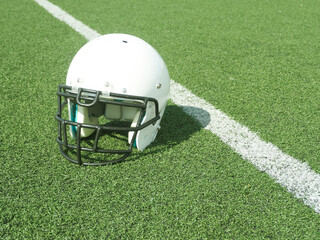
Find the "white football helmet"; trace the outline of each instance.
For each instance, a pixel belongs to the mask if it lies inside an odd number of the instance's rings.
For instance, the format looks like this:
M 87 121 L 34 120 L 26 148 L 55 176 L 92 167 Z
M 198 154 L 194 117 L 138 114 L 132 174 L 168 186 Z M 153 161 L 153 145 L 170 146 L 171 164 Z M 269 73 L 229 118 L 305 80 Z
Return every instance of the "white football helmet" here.
M 72 162 L 87 165 L 101 165 L 121 161 L 131 153 L 134 146 L 142 152 L 155 138 L 160 127 L 160 122 L 165 110 L 170 88 L 170 81 L 167 68 L 162 58 L 154 48 L 144 41 L 136 37 L 125 34 L 107 34 L 91 41 L 84 45 L 76 54 L 71 63 L 67 74 L 66 85 L 60 85 L 58 91 L 58 112 L 55 118 L 59 123 L 59 134 L 57 139 L 62 155 Z M 129 149 L 121 150 L 102 149 L 97 143 L 103 131 L 127 131 Z M 108 161 L 83 162 L 82 157 L 82 151 L 87 152 L 114 154 L 121 154 L 118 158 Z M 105 124 L 99 124 L 99 118 L 102 116 L 113 122 L 131 122 L 129 126 L 117 126 Z M 94 141 L 92 147 L 82 147 L 81 140 L 90 136 Z M 70 135 L 75 139 L 75 143 L 71 144 L 68 138 L 66 126 L 70 126 Z M 68 105 L 68 117 L 64 120 L 62 111 L 65 105 Z M 69 151 L 75 151 L 75 158 L 70 157 Z

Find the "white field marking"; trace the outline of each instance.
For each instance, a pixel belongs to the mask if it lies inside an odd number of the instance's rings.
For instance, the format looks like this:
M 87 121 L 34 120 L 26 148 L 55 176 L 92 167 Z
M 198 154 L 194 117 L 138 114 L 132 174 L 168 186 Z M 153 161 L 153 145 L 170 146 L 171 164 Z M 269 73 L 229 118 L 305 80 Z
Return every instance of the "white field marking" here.
M 100 36 L 100 34 L 94 30 L 84 24 L 67 13 L 57 6 L 46 0 L 33 0 L 36 2 L 45 9 L 56 18 L 70 26 L 72 28 L 89 41 L 95 38 Z
M 206 129 L 217 135 L 223 142 L 227 144 L 244 159 L 249 161 L 256 166 L 259 170 L 267 173 L 296 197 L 303 200 L 304 203 L 312 208 L 318 213 L 320 213 L 320 176 L 316 173 L 306 164 L 284 153 L 278 148 L 272 144 L 264 141 L 255 133 L 251 131 L 246 127 L 237 122 L 204 100 L 196 96 L 183 86 L 171 80 L 170 97 L 172 101 L 183 109 L 186 113 L 194 118 Z M 89 40 L 101 35 L 74 18 L 60 8 L 45 0 L 33 0 L 38 3 L 54 16 L 60 20 L 66 23 L 88 40 Z
M 248 160 L 256 166 L 260 170 L 265 172 L 298 198 L 303 200 L 305 204 L 310 206 L 318 213 L 320 213 L 320 176 L 316 173 L 306 164 L 284 153 L 278 148 L 271 143 L 264 142 L 258 135 L 239 123 L 229 117 L 224 113 L 208 103 L 204 100 L 192 94 L 188 89 L 171 80 L 170 97 L 173 102 L 178 105 L 189 115 L 196 119 L 206 129 L 217 135 L 223 142 L 227 144 L 244 159 Z M 197 109 L 205 110 L 202 115 Z

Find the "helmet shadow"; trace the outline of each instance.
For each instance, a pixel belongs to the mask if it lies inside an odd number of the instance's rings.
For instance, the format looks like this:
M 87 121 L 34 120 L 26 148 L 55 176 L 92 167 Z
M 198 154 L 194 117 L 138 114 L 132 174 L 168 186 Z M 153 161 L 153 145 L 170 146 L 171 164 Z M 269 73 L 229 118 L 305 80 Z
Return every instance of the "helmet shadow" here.
M 202 109 L 188 106 L 167 105 L 164 115 L 161 121 L 161 128 L 158 133 L 156 139 L 142 152 L 135 150 L 125 159 L 121 162 L 133 161 L 137 160 L 142 157 L 149 156 L 158 152 L 161 152 L 181 143 L 188 140 L 191 136 L 209 124 L 210 120 L 210 114 L 206 111 Z M 114 140 L 119 140 L 123 142 L 127 142 L 127 132 L 122 132 L 115 135 L 113 131 L 106 131 L 101 134 L 101 137 L 108 135 L 110 137 Z M 94 140 L 94 136 L 90 136 L 84 140 L 92 147 L 92 141 Z M 130 123 L 121 122 L 117 122 L 114 124 L 123 124 L 123 126 L 130 125 Z M 197 116 L 197 120 L 189 115 Z
M 167 105 L 165 113 L 161 122 L 161 127 L 155 140 L 147 149 L 149 149 L 146 154 L 155 153 L 162 150 L 170 148 L 183 142 L 188 140 L 193 134 L 199 131 L 210 123 L 210 114 L 206 111 L 202 109 L 188 106 Z M 190 116 L 197 116 L 198 120 Z M 134 154 L 136 158 L 138 154 Z

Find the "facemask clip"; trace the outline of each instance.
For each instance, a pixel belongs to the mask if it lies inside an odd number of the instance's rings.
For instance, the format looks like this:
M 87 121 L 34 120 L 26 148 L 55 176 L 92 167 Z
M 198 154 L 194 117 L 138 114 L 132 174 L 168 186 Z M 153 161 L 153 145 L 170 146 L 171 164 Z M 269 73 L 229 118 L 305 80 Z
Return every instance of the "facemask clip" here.
M 101 91 L 92 90 L 88 89 L 80 88 L 79 87 L 76 99 L 77 104 L 78 104 L 83 107 L 90 107 L 96 104 L 99 98 L 99 95 L 101 95 Z M 81 102 L 81 99 L 86 100 L 86 102 Z

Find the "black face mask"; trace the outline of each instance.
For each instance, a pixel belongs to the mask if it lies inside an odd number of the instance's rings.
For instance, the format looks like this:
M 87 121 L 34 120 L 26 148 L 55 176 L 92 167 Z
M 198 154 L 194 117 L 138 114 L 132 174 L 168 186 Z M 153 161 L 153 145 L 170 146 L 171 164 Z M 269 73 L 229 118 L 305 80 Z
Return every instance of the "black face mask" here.
M 65 85 L 59 85 L 58 92 L 58 111 L 55 117 L 59 124 L 57 140 L 61 154 L 67 159 L 72 162 L 81 165 L 87 165 L 96 166 L 110 164 L 122 161 L 129 156 L 135 146 L 138 132 L 148 126 L 157 122 L 160 118 L 158 103 L 156 99 L 147 97 L 135 96 L 122 94 L 110 93 L 108 98 L 104 97 L 100 91 L 79 88 L 77 93 L 72 92 L 72 87 Z M 77 122 L 75 115 L 78 107 L 87 108 L 88 114 L 98 118 L 105 115 L 106 106 L 116 106 L 137 109 L 138 114 L 138 118 L 135 126 L 131 126 L 126 123 L 119 121 L 113 121 L 103 124 L 89 124 Z M 126 149 L 115 150 L 103 148 L 100 143 L 103 136 L 107 134 L 112 137 L 114 132 L 124 135 L 130 133 L 132 137 L 126 145 Z M 153 104 L 155 109 L 154 116 L 149 120 L 143 123 L 143 119 L 146 113 L 148 104 Z M 69 117 L 64 117 L 64 107 L 69 104 Z M 85 130 L 91 133 L 87 138 L 82 138 L 81 133 Z M 68 134 L 67 128 L 71 129 L 71 134 Z

